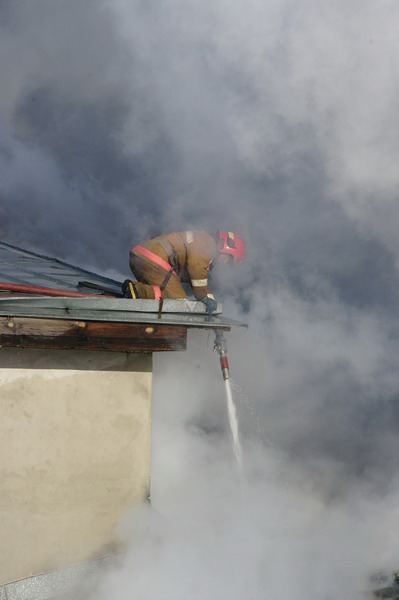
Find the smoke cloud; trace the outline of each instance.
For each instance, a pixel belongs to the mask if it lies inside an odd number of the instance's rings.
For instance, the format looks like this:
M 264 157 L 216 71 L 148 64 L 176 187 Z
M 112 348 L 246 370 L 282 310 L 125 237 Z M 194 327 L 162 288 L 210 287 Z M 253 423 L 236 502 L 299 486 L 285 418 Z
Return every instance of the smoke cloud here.
M 106 578 L 97 594 L 101 599 L 134 597 L 283 598 L 338 598 L 349 589 L 365 589 L 372 569 L 395 569 L 398 481 L 398 234 L 398 32 L 399 7 L 396 0 L 277 0 L 167 0 L 35 0 L 0 1 L 0 211 L 2 240 L 119 277 L 128 277 L 128 248 L 155 233 L 186 229 L 237 230 L 248 240 L 249 260 L 233 273 L 219 273 L 217 289 L 226 313 L 250 324 L 249 331 L 237 330 L 228 336 L 230 362 L 235 380 L 245 459 L 245 482 L 238 480 L 231 453 L 220 375 L 206 335 L 192 335 L 188 354 L 157 357 L 155 362 L 153 504 L 159 513 L 143 509 L 127 516 L 120 529 L 131 541 L 124 566 Z

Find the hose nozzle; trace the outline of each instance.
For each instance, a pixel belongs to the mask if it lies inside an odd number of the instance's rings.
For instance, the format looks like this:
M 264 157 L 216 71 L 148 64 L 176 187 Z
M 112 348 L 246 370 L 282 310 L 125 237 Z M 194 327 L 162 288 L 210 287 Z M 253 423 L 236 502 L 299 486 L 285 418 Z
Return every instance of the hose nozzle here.
M 223 376 L 223 379 L 226 380 L 230 378 L 229 369 L 229 365 L 227 355 L 227 348 L 226 341 L 223 335 L 223 332 L 219 331 L 215 331 L 215 339 L 213 351 L 219 352 L 220 359 L 220 363 Z

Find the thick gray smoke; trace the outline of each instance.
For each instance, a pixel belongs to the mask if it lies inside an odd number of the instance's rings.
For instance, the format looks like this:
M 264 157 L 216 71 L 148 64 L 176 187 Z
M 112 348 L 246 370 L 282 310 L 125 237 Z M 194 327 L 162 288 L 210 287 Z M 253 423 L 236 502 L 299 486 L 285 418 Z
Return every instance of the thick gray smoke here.
M 170 598 L 340 597 L 351 586 L 366 586 L 366 574 L 375 567 L 394 568 L 398 466 L 399 388 L 398 365 L 399 245 L 396 225 L 399 221 L 398 50 L 399 7 L 396 0 L 212 0 L 0 0 L 0 211 L 3 240 L 101 271 L 128 277 L 127 253 L 130 245 L 158 232 L 193 228 L 238 230 L 248 239 L 249 260 L 233 274 L 220 274 L 219 291 L 227 314 L 250 323 L 250 332 L 236 331 L 228 338 L 233 375 L 242 387 L 240 417 L 246 460 L 246 484 L 240 493 L 231 462 L 219 372 L 203 336 L 192 338 L 190 352 L 177 361 L 176 355 L 156 357 L 158 387 L 155 391 L 153 501 L 163 515 L 159 520 L 141 512 L 122 524 L 132 538 L 128 567 L 106 581 L 103 598 L 157 598 L 167 590 Z

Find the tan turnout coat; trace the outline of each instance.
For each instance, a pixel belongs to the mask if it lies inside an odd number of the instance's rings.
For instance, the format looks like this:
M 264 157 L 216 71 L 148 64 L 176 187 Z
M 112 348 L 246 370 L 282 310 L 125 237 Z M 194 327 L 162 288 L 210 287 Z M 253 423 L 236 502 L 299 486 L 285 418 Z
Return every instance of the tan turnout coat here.
M 209 275 L 213 261 L 217 254 L 217 247 L 215 239 L 208 233 L 204 231 L 187 231 L 185 232 L 176 232 L 159 236 L 167 239 L 177 254 L 178 264 L 178 273 L 172 275 L 162 295 L 166 298 L 185 298 L 186 294 L 180 282 L 190 283 L 195 297 L 200 300 L 206 297 L 214 297 L 209 283 Z M 167 271 L 133 248 L 130 254 L 130 266 L 138 281 L 146 284 L 160 286 L 163 282 Z M 156 237 L 139 244 L 161 258 L 168 262 L 168 256 L 158 237 Z

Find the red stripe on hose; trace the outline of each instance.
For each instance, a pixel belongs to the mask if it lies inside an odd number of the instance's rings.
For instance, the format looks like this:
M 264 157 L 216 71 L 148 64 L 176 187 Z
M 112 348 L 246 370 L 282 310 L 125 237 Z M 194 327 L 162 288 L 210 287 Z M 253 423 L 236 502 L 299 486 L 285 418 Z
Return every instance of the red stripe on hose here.
M 225 356 L 221 357 L 220 356 L 220 360 L 221 368 L 224 369 L 229 369 L 228 358 Z

